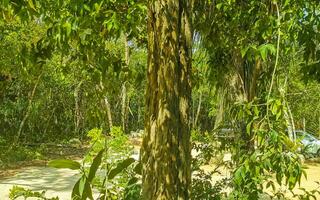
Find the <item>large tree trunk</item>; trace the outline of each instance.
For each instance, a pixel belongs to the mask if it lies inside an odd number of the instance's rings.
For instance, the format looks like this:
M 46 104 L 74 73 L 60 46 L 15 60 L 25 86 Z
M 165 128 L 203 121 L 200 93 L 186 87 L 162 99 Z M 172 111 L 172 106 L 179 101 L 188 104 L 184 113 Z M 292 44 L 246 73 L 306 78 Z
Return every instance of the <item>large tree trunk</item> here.
M 191 88 L 190 80 L 191 62 L 191 52 L 192 38 L 190 14 L 190 0 L 149 0 L 148 7 L 148 68 L 147 75 L 148 81 L 146 99 L 145 132 L 141 152 L 141 158 L 143 166 L 142 171 L 142 196 L 144 200 L 172 200 L 181 199 L 185 200 L 189 199 L 191 176 L 190 133 L 190 118 Z
M 234 65 L 238 76 L 240 88 L 238 89 L 242 92 L 237 94 L 237 99 L 243 102 L 247 103 L 252 102 L 255 98 L 257 94 L 257 89 L 258 79 L 261 74 L 262 70 L 262 62 L 259 58 L 255 60 L 255 62 L 250 61 L 245 59 L 241 56 L 241 52 L 239 49 L 235 49 L 232 56 Z M 253 123 L 251 124 L 250 133 L 247 132 L 247 125 L 248 123 L 245 118 L 239 123 L 241 131 L 241 137 L 243 143 L 240 148 L 244 150 L 243 152 L 250 151 L 254 151 L 254 135 L 252 131 Z

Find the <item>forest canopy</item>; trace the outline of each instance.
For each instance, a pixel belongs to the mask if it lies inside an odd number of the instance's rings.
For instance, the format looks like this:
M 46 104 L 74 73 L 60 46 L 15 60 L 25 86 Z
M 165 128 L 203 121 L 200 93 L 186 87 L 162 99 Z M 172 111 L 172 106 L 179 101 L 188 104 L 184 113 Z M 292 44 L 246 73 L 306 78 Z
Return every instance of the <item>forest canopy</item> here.
M 303 195 L 295 194 L 294 189 L 299 187 L 304 174 L 304 160 L 320 156 L 320 40 L 320 3 L 316 0 L 155 0 L 57 0 L 1 0 L 0 5 L 0 110 L 0 145 L 8 149 L 0 154 L 0 166 L 7 167 L 8 163 L 40 157 L 29 146 L 38 146 L 42 155 L 44 144 L 69 144 L 73 141 L 92 146 L 85 160 L 90 164 L 89 170 L 75 161 L 53 162 L 52 166 L 80 170 L 81 175 L 72 192 L 72 199 L 93 199 L 95 189 L 99 190 L 102 199 L 240 199 L 289 198 L 277 187 L 284 185 L 296 198 L 305 199 L 317 198 L 317 190 L 305 191 Z M 212 181 L 216 170 L 208 172 L 202 168 L 208 165 L 227 168 L 230 176 L 218 182 Z M 134 139 L 139 145 L 139 159 L 126 158 L 132 155 L 129 147 Z M 312 138 L 312 150 L 303 141 L 300 135 Z M 220 162 L 227 154 L 232 158 L 227 162 Z M 107 181 L 119 177 L 109 188 Z M 99 170 L 106 171 L 104 176 L 97 175 Z

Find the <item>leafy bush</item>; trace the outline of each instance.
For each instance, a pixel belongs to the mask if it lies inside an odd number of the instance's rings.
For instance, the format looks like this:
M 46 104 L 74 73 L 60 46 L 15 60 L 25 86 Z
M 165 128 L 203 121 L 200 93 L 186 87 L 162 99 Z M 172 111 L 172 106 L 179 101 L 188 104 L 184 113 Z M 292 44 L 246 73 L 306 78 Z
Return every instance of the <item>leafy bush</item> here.
M 197 129 L 193 129 L 192 131 L 191 129 L 191 141 L 196 142 L 203 142 L 207 143 L 207 142 L 211 141 L 211 138 L 208 131 L 205 131 L 203 132 Z
M 94 187 L 100 192 L 101 200 L 106 196 L 110 199 L 133 199 L 140 195 L 140 185 L 139 181 L 141 172 L 141 166 L 134 159 L 129 157 L 132 149 L 128 145 L 128 138 L 119 127 L 114 127 L 108 135 L 102 134 L 102 129 L 93 129 L 87 133 L 91 139 L 90 143 L 91 147 L 82 164 L 71 160 L 56 160 L 49 163 L 50 166 L 60 168 L 67 168 L 75 170 L 79 170 L 82 176 L 75 185 L 72 192 L 72 199 L 77 200 L 89 198 L 92 199 L 92 191 Z
M 225 186 L 228 185 L 229 181 L 227 178 L 221 180 L 214 183 L 213 184 L 212 177 L 216 172 L 204 172 L 203 170 L 199 170 L 194 176 L 192 179 L 192 186 L 191 199 L 197 200 L 196 199 L 220 200 L 228 198 L 227 197 L 227 193 L 223 190 L 227 187 Z

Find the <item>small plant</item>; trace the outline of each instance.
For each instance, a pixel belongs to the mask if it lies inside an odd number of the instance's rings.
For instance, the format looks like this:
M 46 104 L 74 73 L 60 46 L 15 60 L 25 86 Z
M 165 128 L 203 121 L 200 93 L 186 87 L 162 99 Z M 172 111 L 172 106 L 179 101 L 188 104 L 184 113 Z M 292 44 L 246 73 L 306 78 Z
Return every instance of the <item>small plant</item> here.
M 301 160 L 297 152 L 298 146 L 291 140 L 285 131 L 286 126 L 283 114 L 285 107 L 279 99 L 273 99 L 269 102 L 269 108 L 259 106 L 255 101 L 236 105 L 235 109 L 237 121 L 242 121 L 243 128 L 239 130 L 239 143 L 233 147 L 233 158 L 236 162 L 232 175 L 233 190 L 231 196 L 236 199 L 258 199 L 264 192 L 264 188 L 263 184 L 267 182 L 267 188 L 272 187 L 274 191 L 275 182 L 280 185 L 284 183 L 290 191 L 297 185 L 300 184 L 301 178 L 305 173 L 302 167 Z M 272 182 L 272 175 L 275 175 L 276 180 Z M 264 109 L 271 109 L 269 113 Z
M 58 197 L 48 198 L 45 197 L 45 191 L 39 192 L 35 192 L 31 190 L 27 189 L 17 186 L 12 186 L 14 187 L 10 189 L 10 193 L 9 196 L 10 200 L 14 200 L 20 198 L 18 197 L 22 197 L 26 200 L 29 198 L 37 198 L 39 200 L 59 200 L 59 198 Z
M 219 200 L 227 198 L 227 194 L 224 190 L 229 183 L 230 181 L 229 179 L 225 178 L 214 183 L 213 184 L 212 177 L 215 173 L 219 173 L 215 171 L 213 172 L 206 172 L 202 170 L 198 170 L 196 174 L 194 174 L 192 181 L 192 186 L 191 199 L 202 199 Z
M 78 162 L 70 160 L 56 160 L 49 162 L 49 166 L 60 168 L 68 168 L 74 170 L 79 170 L 82 176 L 75 184 L 72 193 L 72 200 L 94 199 L 92 194 L 93 188 L 97 189 L 100 194 L 100 199 L 120 199 L 134 199 L 135 197 L 140 195 L 140 183 L 139 183 L 141 172 L 141 165 L 132 158 L 129 157 L 131 148 L 128 145 L 128 137 L 123 134 L 122 129 L 114 126 L 109 134 L 102 134 L 102 129 L 92 129 L 87 136 L 91 138 L 90 145 L 91 143 L 91 148 L 84 160 L 82 164 Z

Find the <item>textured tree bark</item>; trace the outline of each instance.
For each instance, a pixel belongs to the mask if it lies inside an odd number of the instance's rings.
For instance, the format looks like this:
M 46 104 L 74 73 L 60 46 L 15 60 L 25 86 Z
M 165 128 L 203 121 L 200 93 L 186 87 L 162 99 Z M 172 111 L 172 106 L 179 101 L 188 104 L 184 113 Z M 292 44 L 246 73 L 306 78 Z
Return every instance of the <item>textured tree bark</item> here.
M 257 89 L 258 79 L 261 74 L 262 68 L 262 64 L 260 59 L 256 59 L 255 63 L 250 63 L 249 61 L 242 58 L 241 53 L 239 49 L 236 49 L 233 53 L 233 62 L 237 71 L 239 81 L 241 88 L 242 93 L 238 94 L 238 99 L 244 102 L 252 102 L 256 96 L 257 94 Z M 250 133 L 247 133 L 246 127 L 247 125 L 247 121 L 246 123 L 244 119 L 240 124 L 241 130 L 241 135 L 243 142 L 242 148 L 243 150 L 252 151 L 254 150 L 254 140 L 252 130 L 253 124 L 251 124 Z
M 192 29 L 191 31 L 191 1 L 187 0 L 149 0 L 148 5 L 148 66 L 147 77 L 148 81 L 146 97 L 145 132 L 141 151 L 142 171 L 142 198 L 145 200 L 185 200 L 189 199 L 191 178 L 190 131 L 190 120 L 191 86 L 190 80 L 191 62 Z

